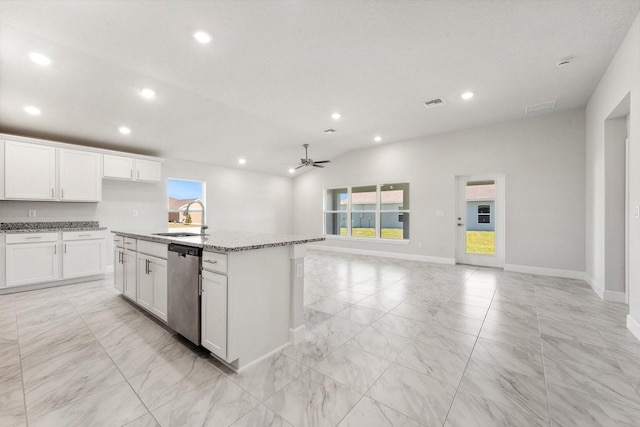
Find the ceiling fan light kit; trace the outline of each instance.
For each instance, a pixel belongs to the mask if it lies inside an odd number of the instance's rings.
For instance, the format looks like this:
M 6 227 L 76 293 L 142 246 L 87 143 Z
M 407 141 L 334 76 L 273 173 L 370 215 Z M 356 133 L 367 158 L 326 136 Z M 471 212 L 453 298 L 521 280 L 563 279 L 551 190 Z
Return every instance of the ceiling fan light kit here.
M 315 161 L 309 158 L 308 154 L 308 150 L 309 144 L 302 144 L 305 149 L 305 158 L 300 158 L 300 164 L 294 169 L 298 169 L 304 167 L 311 166 L 321 168 L 326 167 L 322 164 L 329 163 L 330 163 L 330 160 Z

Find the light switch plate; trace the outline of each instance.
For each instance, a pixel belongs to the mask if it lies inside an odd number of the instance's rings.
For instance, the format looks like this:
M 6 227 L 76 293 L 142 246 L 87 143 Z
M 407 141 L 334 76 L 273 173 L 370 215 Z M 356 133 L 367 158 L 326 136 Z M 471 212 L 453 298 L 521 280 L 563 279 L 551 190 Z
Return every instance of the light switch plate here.
M 636 218 L 640 218 L 640 206 L 636 206 L 634 210 L 634 217 Z

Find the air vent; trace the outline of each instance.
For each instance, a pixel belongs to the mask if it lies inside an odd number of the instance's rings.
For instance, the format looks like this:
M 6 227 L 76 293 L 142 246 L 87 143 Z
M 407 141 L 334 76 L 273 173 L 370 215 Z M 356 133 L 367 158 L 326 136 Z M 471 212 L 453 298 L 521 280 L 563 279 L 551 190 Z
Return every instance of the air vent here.
M 424 102 L 425 107 L 429 109 L 435 108 L 441 106 L 445 104 L 445 101 L 441 98 L 437 98 L 432 100 Z
M 327 129 L 323 131 L 323 132 L 327 134 L 331 134 L 336 132 L 336 130 L 332 128 L 328 129 Z
M 549 101 L 537 104 L 534 104 L 526 106 L 525 110 L 526 114 L 530 114 L 540 112 L 551 110 L 555 109 L 556 100 L 551 100 L 553 101 Z

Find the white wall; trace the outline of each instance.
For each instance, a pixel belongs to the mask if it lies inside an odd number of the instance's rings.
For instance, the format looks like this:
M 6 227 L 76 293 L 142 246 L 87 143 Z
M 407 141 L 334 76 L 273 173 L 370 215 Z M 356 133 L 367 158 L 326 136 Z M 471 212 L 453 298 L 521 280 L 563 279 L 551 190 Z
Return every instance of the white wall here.
M 630 94 L 630 109 L 628 133 L 631 141 L 629 200 L 632 212 L 634 206 L 640 205 L 640 97 L 640 14 L 635 20 L 627 35 L 601 79 L 586 108 L 587 163 L 586 168 L 587 193 L 586 266 L 592 285 L 596 290 L 609 288 L 605 280 L 606 250 L 606 234 L 607 230 L 605 176 L 606 161 L 605 150 L 605 121 L 612 113 L 624 98 Z M 632 217 L 628 233 L 630 237 L 629 244 L 629 306 L 631 317 L 640 322 L 640 261 L 640 221 Z
M 409 141 L 373 147 L 353 152 L 334 160 L 326 169 L 309 171 L 294 180 L 295 233 L 322 233 L 322 202 L 323 188 L 357 185 L 409 181 L 411 185 L 411 237 L 409 245 L 372 242 L 327 240 L 324 245 L 451 259 L 455 258 L 455 176 L 504 173 L 506 177 L 506 264 L 565 270 L 579 274 L 585 270 L 584 248 L 585 238 L 585 133 L 584 110 L 574 110 Z M 445 210 L 445 217 L 435 217 L 435 210 Z
M 163 163 L 162 181 L 158 183 L 149 183 L 103 180 L 103 201 L 98 203 L 27 202 L 19 201 L 0 201 L 0 222 L 55 221 L 71 221 L 96 220 L 111 230 L 140 230 L 167 231 L 167 195 L 166 182 L 168 177 L 206 181 L 207 222 L 211 231 L 243 231 L 277 233 L 293 233 L 292 196 L 293 183 L 291 178 L 275 176 L 235 169 L 218 167 L 202 163 L 188 162 L 169 159 Z M 28 218 L 28 209 L 37 209 L 37 218 Z M 138 216 L 133 217 L 133 210 L 137 210 Z M 113 264 L 110 258 L 108 264 Z

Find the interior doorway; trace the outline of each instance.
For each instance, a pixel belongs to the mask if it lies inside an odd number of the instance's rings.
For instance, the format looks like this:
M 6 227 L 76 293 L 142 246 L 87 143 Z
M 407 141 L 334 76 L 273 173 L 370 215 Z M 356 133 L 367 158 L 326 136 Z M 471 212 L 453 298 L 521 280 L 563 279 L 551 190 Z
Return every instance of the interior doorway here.
M 491 174 L 479 176 L 456 176 L 456 183 L 456 257 L 456 263 L 490 267 L 504 268 L 505 259 L 505 235 L 504 174 Z

